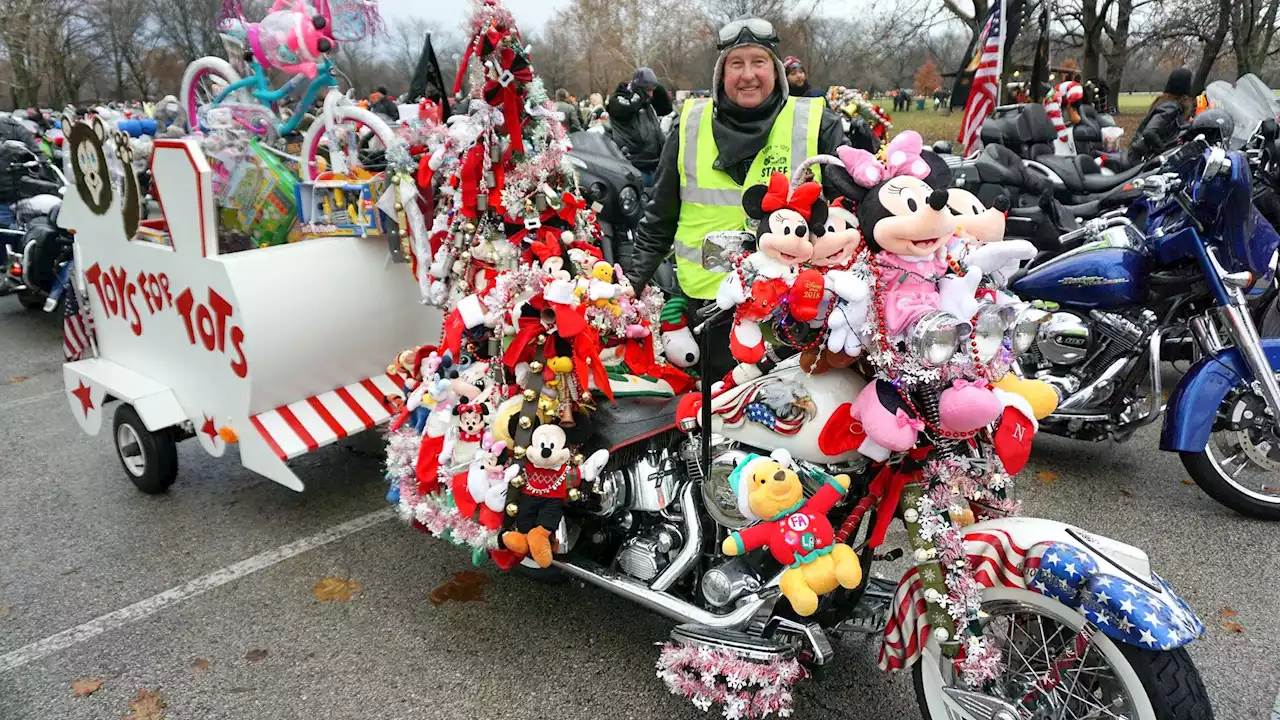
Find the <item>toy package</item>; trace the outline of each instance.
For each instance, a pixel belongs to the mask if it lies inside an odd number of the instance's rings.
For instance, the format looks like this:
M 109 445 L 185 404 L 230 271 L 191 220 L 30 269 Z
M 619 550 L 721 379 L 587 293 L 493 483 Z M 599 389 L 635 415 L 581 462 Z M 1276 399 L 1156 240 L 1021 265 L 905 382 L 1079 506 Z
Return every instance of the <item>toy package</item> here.
M 255 141 L 251 141 L 248 150 L 238 164 L 232 169 L 218 196 L 220 207 L 220 224 L 224 231 L 245 233 L 251 237 L 255 246 L 264 247 L 285 243 L 296 214 L 295 177 L 281 161 Z
M 385 186 L 385 176 L 357 169 L 351 174 L 321 173 L 314 182 L 298 183 L 295 190 L 299 224 L 290 241 L 322 237 L 379 235 L 383 233 L 383 217 L 376 204 Z

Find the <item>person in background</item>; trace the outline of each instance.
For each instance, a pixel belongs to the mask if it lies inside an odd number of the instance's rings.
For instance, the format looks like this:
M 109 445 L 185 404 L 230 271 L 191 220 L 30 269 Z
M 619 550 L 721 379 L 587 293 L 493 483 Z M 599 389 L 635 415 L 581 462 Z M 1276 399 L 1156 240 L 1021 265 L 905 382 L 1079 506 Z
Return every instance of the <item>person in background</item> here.
M 588 104 L 586 122 L 587 126 L 591 127 L 602 122 L 606 115 L 606 111 L 604 105 L 604 99 L 600 93 L 592 93 L 589 97 Z
M 664 140 L 659 119 L 673 111 L 670 95 L 658 82 L 655 74 L 650 68 L 640 67 L 630 81 L 620 83 L 614 93 L 610 96 L 606 106 L 613 139 L 635 167 L 643 174 L 646 186 L 651 185 L 663 150 Z
M 379 86 L 370 96 L 370 105 L 369 109 L 376 114 L 383 116 L 392 122 L 399 122 L 399 108 L 394 101 L 393 97 L 389 95 L 386 86 Z
M 794 56 L 787 56 L 783 62 L 786 73 L 786 77 L 789 88 L 790 97 L 824 97 L 824 93 L 810 84 L 807 77 L 807 73 L 800 60 Z
M 1160 152 L 1176 139 L 1189 124 L 1195 108 L 1195 100 L 1192 94 L 1192 73 L 1188 68 L 1180 67 L 1170 73 L 1163 92 L 1155 98 L 1146 115 L 1139 125 L 1130 146 L 1130 155 L 1136 158 L 1146 158 Z
M 569 92 L 564 88 L 560 88 L 555 91 L 555 109 L 564 115 L 563 123 L 568 133 L 578 132 L 583 129 L 580 115 L 576 106 L 571 102 Z

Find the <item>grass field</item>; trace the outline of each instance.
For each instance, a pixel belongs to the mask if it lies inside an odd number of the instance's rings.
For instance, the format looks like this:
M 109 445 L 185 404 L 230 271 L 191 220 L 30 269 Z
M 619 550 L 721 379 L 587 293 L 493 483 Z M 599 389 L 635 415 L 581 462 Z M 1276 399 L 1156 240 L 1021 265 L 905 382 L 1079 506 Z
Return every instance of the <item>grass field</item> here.
M 891 113 L 893 126 L 892 134 L 908 130 L 915 130 L 924 138 L 926 147 L 937 140 L 956 140 L 963 114 L 960 110 L 949 114 L 933 111 L 930 107 L 923 111 L 916 111 Z M 1114 117 L 1116 124 L 1125 129 L 1125 133 L 1121 138 L 1121 146 L 1125 145 L 1132 136 L 1155 96 L 1153 93 L 1123 94 L 1119 99 L 1120 113 Z M 876 100 L 883 107 L 892 107 L 892 100 L 888 97 Z

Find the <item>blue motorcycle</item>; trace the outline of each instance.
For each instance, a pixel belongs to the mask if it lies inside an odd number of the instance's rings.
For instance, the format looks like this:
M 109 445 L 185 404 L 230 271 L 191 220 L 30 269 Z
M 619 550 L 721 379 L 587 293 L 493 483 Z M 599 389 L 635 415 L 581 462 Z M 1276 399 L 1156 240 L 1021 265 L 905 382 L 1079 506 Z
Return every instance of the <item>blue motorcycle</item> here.
M 1132 181 L 1145 195 L 1127 209 L 1106 214 L 1061 237 L 1062 250 L 1033 261 L 1009 282 L 1012 292 L 1050 312 L 1032 350 L 1022 357 L 1022 373 L 1051 384 L 1062 398 L 1057 411 L 1040 425 L 1047 433 L 1087 440 L 1127 440 L 1138 429 L 1164 416 L 1160 448 L 1178 454 L 1192 479 L 1214 499 L 1246 516 L 1280 521 L 1280 389 L 1275 376 L 1280 364 L 1280 339 L 1261 339 L 1246 294 L 1273 275 L 1280 235 L 1254 208 L 1250 152 L 1212 147 L 1202 137 L 1166 154 L 1159 173 Z M 1190 332 L 1196 360 L 1165 400 L 1161 371 L 1163 339 Z

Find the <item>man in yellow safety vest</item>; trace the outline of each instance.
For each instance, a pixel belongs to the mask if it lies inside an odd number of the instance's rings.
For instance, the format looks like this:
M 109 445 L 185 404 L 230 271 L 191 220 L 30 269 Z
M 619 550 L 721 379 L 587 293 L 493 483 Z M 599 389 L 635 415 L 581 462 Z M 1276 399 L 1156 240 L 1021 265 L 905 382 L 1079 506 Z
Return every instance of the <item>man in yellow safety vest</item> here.
M 733 21 L 720 30 L 712 99 L 686 99 L 677 123 L 673 123 L 655 174 L 651 198 L 635 236 L 631 257 L 622 259 L 629 279 L 637 288 L 646 285 L 674 248 L 676 276 L 681 293 L 694 300 L 712 301 L 724 274 L 706 271 L 700 262 L 703 237 L 710 232 L 747 229 L 748 219 L 740 201 L 743 189 L 767 182 L 773 172 L 789 173 L 806 158 L 820 153 L 831 154 L 846 142 L 842 124 L 821 98 L 789 98 L 782 61 L 777 54 L 778 38 L 770 22 L 755 18 Z M 733 367 L 731 360 L 713 363 L 713 373 L 720 375 Z M 727 325 L 721 329 L 726 336 L 722 347 L 728 348 Z

